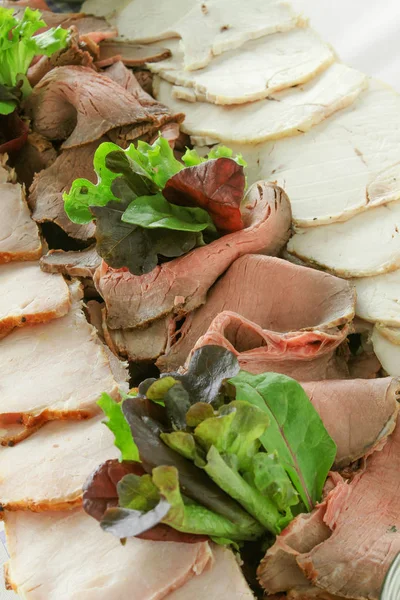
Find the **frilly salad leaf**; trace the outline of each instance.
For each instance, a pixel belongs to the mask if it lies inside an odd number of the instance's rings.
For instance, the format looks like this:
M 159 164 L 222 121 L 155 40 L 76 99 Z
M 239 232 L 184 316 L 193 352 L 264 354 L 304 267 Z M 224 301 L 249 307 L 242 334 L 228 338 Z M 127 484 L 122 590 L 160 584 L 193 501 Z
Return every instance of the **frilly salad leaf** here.
M 35 55 L 43 55 L 50 56 L 67 45 L 69 33 L 60 27 L 49 29 L 41 34 L 33 35 L 40 29 L 46 27 L 46 23 L 42 20 L 40 11 L 26 8 L 23 15 L 22 19 L 18 20 L 13 14 L 13 10 L 0 7 L 0 51 L 1 55 L 0 68 L 0 85 L 13 89 L 23 77 L 25 82 L 21 88 L 29 93 L 30 87 L 25 77 L 31 62 Z M 14 110 L 18 104 L 18 99 L 9 98 L 0 101 L 0 114 L 8 114 Z
M 114 435 L 115 441 L 115 446 L 121 451 L 121 461 L 139 461 L 139 451 L 130 433 L 130 428 L 123 414 L 121 404 L 115 401 L 107 394 L 103 393 L 97 403 L 107 417 L 107 419 L 104 423 Z
M 247 167 L 247 164 L 240 153 L 233 157 L 233 151 L 229 148 L 225 146 L 221 145 L 222 146 L 215 146 L 211 149 L 206 157 L 200 156 L 196 149 L 187 149 L 185 153 L 182 157 L 182 160 L 186 167 L 196 166 L 208 160 L 220 158 L 229 158 L 233 160 L 243 167 Z
M 268 453 L 276 452 L 282 465 L 290 478 L 308 511 L 320 500 L 324 483 L 336 456 L 336 446 L 326 430 L 320 418 L 300 384 L 294 380 L 284 375 L 269 373 L 254 375 L 242 371 L 229 382 L 235 387 L 237 399 L 252 403 L 266 413 L 270 419 L 270 426 L 259 439 Z

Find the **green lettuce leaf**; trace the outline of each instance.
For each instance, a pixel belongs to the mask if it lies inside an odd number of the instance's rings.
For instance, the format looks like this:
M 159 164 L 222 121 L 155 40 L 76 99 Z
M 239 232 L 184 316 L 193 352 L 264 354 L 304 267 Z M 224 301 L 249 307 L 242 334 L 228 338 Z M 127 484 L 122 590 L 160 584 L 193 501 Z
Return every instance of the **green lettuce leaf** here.
M 34 55 L 44 55 L 49 56 L 67 45 L 69 33 L 60 27 L 50 29 L 43 33 L 34 35 L 39 30 L 47 25 L 41 18 L 41 11 L 26 8 L 22 19 L 18 20 L 13 14 L 13 10 L 0 7 L 0 51 L 1 55 L 0 66 L 0 84 L 14 89 L 21 77 L 25 77 Z M 14 110 L 17 104 L 14 99 L 5 99 L 0 102 L 0 112 L 7 115 Z M 31 91 L 25 80 L 23 88 L 25 95 Z
M 240 166 L 247 167 L 247 163 L 243 158 L 241 154 L 233 155 L 233 151 L 229 148 L 225 146 L 222 145 L 218 146 L 214 146 L 210 151 L 206 158 L 199 155 L 196 149 L 186 149 L 186 153 L 182 156 L 182 160 L 186 167 L 196 166 L 208 160 L 220 158 L 231 158 L 237 162 Z
M 236 398 L 253 404 L 265 412 L 270 417 L 270 425 L 260 439 L 267 452 L 277 452 L 280 461 L 294 485 L 308 511 L 320 500 L 324 483 L 335 458 L 336 446 L 326 430 L 320 418 L 300 384 L 291 378 L 279 374 L 269 373 L 254 375 L 242 371 L 229 381 L 236 389 Z
M 139 476 L 135 474 L 128 474 L 121 479 L 117 485 L 117 489 L 119 501 L 119 505 L 124 508 L 128 508 L 133 510 L 146 511 L 152 510 L 158 503 L 160 499 L 158 491 L 152 480 L 151 475 L 146 474 L 146 475 Z
M 97 403 L 107 417 L 107 419 L 104 423 L 114 435 L 115 440 L 114 441 L 116 447 L 120 450 L 121 454 L 120 461 L 140 461 L 139 452 L 131 434 L 130 428 L 123 414 L 121 404 L 115 401 L 107 394 L 103 393 Z
M 150 196 L 141 196 L 132 201 L 122 216 L 122 220 L 127 223 L 140 226 L 146 228 L 164 228 L 179 231 L 201 232 L 207 229 L 216 230 L 211 218 L 207 212 L 200 208 L 193 208 L 174 205 L 168 202 L 160 192 L 158 194 Z
M 155 142 L 151 145 L 143 141 L 139 140 L 137 146 L 137 151 L 132 144 L 127 154 L 140 164 L 150 175 L 154 182 L 160 190 L 163 189 L 167 181 L 185 167 L 175 157 L 173 151 L 167 140 L 160 135 Z
M 293 486 L 291 481 L 281 463 L 276 452 L 269 454 L 265 452 L 259 452 L 252 458 L 251 465 L 251 481 L 259 491 L 271 498 L 280 511 L 288 511 L 289 507 L 297 505 L 299 501 L 299 497 Z

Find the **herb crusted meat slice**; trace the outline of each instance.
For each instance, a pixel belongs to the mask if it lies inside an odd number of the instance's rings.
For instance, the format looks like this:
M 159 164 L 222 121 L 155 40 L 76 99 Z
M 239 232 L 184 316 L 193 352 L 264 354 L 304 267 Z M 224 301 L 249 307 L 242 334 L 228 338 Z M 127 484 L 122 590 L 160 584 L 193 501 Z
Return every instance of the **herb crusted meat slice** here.
M 147 110 L 140 103 L 135 97 L 108 77 L 83 66 L 66 66 L 52 69 L 39 83 L 34 89 L 26 104 L 26 111 L 32 119 L 34 130 L 52 140 L 65 140 L 63 144 L 64 149 L 85 145 L 99 139 L 107 132 L 118 127 L 128 125 L 152 125 L 156 131 L 160 124 L 156 118 Z
M 173 542 L 161 542 L 129 538 L 123 546 L 118 539 L 102 530 L 97 522 L 80 509 L 61 512 L 50 512 L 39 514 L 29 511 L 7 512 L 5 519 L 7 542 L 10 558 L 6 571 L 8 584 L 27 600 L 118 600 L 126 598 L 133 600 L 160 600 L 208 568 L 213 559 L 211 548 L 207 542 L 189 544 Z
M 259 182 L 250 188 L 243 202 L 241 209 L 245 229 L 223 236 L 219 239 L 205 246 L 197 248 L 184 256 L 159 265 L 149 273 L 141 276 L 135 276 L 126 270 L 114 270 L 103 263 L 95 273 L 95 285 L 106 303 L 107 313 L 107 324 L 111 329 L 141 327 L 157 319 L 172 313 L 180 315 L 185 314 L 204 303 L 209 289 L 219 276 L 239 257 L 248 253 L 277 254 L 286 242 L 290 234 L 291 216 L 289 200 L 282 190 L 276 186 Z

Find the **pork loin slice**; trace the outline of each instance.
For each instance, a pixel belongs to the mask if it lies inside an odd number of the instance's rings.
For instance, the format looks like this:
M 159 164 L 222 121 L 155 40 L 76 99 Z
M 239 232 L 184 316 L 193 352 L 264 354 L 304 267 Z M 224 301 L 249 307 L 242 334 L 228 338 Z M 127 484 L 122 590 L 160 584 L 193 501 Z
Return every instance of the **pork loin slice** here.
M 250 188 L 242 204 L 242 216 L 246 229 L 225 236 L 203 247 L 197 248 L 184 256 L 162 264 L 143 276 L 135 276 L 125 270 L 115 270 L 110 268 L 103 262 L 96 272 L 94 278 L 96 286 L 107 306 L 107 324 L 112 329 L 141 327 L 169 313 L 185 314 L 204 303 L 209 288 L 234 260 L 245 254 L 254 253 L 276 255 L 285 244 L 290 234 L 291 220 L 290 204 L 286 195 L 276 186 L 259 182 Z
M 213 545 L 212 550 L 214 561 L 212 568 L 204 571 L 200 576 L 194 577 L 181 587 L 167 596 L 166 600 L 211 600 L 248 600 L 254 600 L 254 596 L 249 587 L 242 573 L 238 563 L 232 551 L 227 548 Z
M 356 314 L 361 318 L 373 322 L 378 322 L 389 326 L 400 327 L 400 306 L 399 301 L 400 279 L 400 269 L 394 271 L 373 277 L 366 277 L 354 279 L 353 282 L 356 288 L 357 294 Z
M 294 220 L 297 226 L 310 227 L 349 219 L 357 213 L 400 198 L 399 174 L 400 166 L 400 95 L 385 84 L 375 80 L 370 80 L 368 90 L 361 94 L 354 104 L 332 116 L 303 135 L 287 138 L 276 144 L 268 143 L 253 147 L 240 148 L 248 164 L 248 174 L 250 182 L 260 179 L 269 179 L 284 187 L 291 200 Z
M 96 251 L 95 246 L 89 248 L 81 251 L 76 251 L 50 250 L 46 255 L 41 258 L 40 263 L 42 270 L 51 273 L 59 273 L 73 277 L 91 278 L 98 267 L 101 263 L 101 259 Z
M 186 118 L 181 127 L 182 131 L 192 136 L 193 143 L 200 145 L 220 142 L 228 144 L 236 143 L 245 144 L 240 150 L 244 155 L 244 159 L 249 154 L 251 158 L 257 150 L 251 147 L 247 150 L 247 145 L 255 145 L 267 140 L 273 140 L 307 131 L 336 111 L 352 104 L 366 86 L 366 76 L 340 63 L 336 63 L 312 81 L 291 89 L 271 94 L 265 99 L 237 106 L 220 106 L 198 101 L 186 92 L 188 102 L 176 97 L 182 94 L 182 89 L 175 90 L 172 84 L 155 76 L 154 81 L 154 90 L 156 98 L 167 105 L 176 112 L 185 112 Z M 264 171 L 262 179 L 270 178 L 272 167 L 268 166 L 268 174 L 264 173 L 268 162 L 263 158 Z M 255 169 L 251 159 L 253 168 L 250 172 L 252 176 Z M 282 177 L 280 185 L 285 181 Z
M 30 437 L 14 447 L 0 448 L 0 478 L 2 482 L 0 493 L 0 505 L 6 510 L 32 510 L 37 511 L 66 509 L 81 502 L 82 486 L 86 479 L 99 464 L 111 458 L 118 458 L 119 452 L 115 446 L 113 435 L 102 422 L 103 416 L 98 416 L 83 422 L 69 421 L 55 421 L 45 425 Z
M 187 317 L 179 332 L 179 339 L 174 344 L 174 334 L 169 341 L 169 352 L 159 360 L 159 366 L 164 370 L 173 370 L 184 364 L 190 352 L 200 337 L 206 333 L 211 323 L 221 312 L 228 311 L 238 313 L 264 330 L 284 333 L 308 330 L 318 331 L 323 337 L 325 332 L 333 333 L 336 327 L 350 322 L 354 315 L 355 301 L 355 293 L 351 284 L 328 274 L 312 269 L 301 267 L 275 257 L 252 255 L 246 255 L 235 261 L 221 279 L 211 289 L 207 297 L 207 302 Z M 293 308 L 294 297 L 297 302 Z M 339 334 L 341 341 L 343 336 Z
M 8 583 L 26 600 L 121 600 L 127 598 L 131 600 L 160 600 L 195 576 L 201 574 L 212 561 L 212 553 L 208 542 L 190 544 L 171 542 L 159 542 L 129 538 L 124 546 L 112 535 L 104 532 L 96 521 L 79 508 L 64 512 L 50 512 L 39 514 L 28 511 L 10 512 L 5 515 L 6 536 L 10 559 L 8 566 Z
M 348 326 L 328 332 L 314 331 L 279 333 L 261 328 L 260 326 L 236 313 L 225 311 L 217 316 L 211 323 L 206 333 L 198 340 L 189 356 L 186 364 L 189 363 L 192 353 L 199 348 L 206 345 L 218 345 L 224 347 L 236 356 L 242 369 L 254 374 L 258 374 L 270 371 L 287 375 L 300 381 L 308 381 L 341 378 L 348 375 L 333 352 L 345 340 L 349 330 Z
M 70 309 L 71 301 L 69 289 L 62 275 L 52 275 L 45 273 L 41 270 L 38 262 L 6 263 L 0 266 L 0 339 L 6 335 L 16 327 L 45 322 L 51 319 L 64 316 Z
M 337 446 L 337 453 L 335 461 L 335 468 L 342 468 L 354 461 L 371 452 L 394 430 L 400 405 L 400 380 L 388 377 L 384 378 L 365 380 L 360 379 L 352 380 L 335 380 L 315 382 L 306 382 L 302 384 L 311 401 L 318 412 L 324 424 Z
M 80 66 L 66 66 L 52 69 L 39 83 L 34 89 L 26 104 L 26 111 L 33 120 L 34 129 L 49 139 L 60 140 L 66 140 L 63 144 L 64 149 L 85 145 L 100 139 L 105 133 L 118 126 L 147 123 L 151 123 L 154 119 L 140 104 L 134 97 L 109 78 L 88 68 Z
M 400 515 L 400 504 L 399 500 L 400 482 L 398 475 L 400 468 L 400 428 L 398 419 L 397 427 L 381 451 L 373 453 L 367 460 L 366 469 L 354 478 L 350 484 L 339 482 L 327 500 L 324 521 L 332 531 L 332 535 L 323 543 L 316 546 L 308 552 L 297 557 L 298 564 L 308 578 L 318 587 L 330 593 L 349 598 L 356 598 L 362 600 L 378 600 L 385 575 L 396 555 L 400 550 L 400 533 L 398 526 Z
M 20 184 L 4 183 L 0 183 L 0 207 L 2 215 L 0 223 L 0 264 L 15 261 L 26 261 L 39 259 L 42 252 L 42 246 L 37 226 L 31 218 L 29 210 L 25 200 L 23 189 Z
M 94 171 L 93 162 L 94 154 L 98 147 L 107 138 L 104 138 L 83 146 L 63 151 L 51 166 L 36 175 L 29 191 L 29 203 L 32 210 L 32 217 L 37 223 L 54 222 L 73 238 L 84 240 L 94 238 L 95 226 L 92 222 L 86 225 L 78 225 L 72 222 L 65 213 L 64 206 L 63 193 L 69 191 L 73 182 L 76 178 L 84 178 L 89 180 L 93 183 L 97 183 L 97 177 Z
M 75 283 L 71 291 L 73 298 L 73 306 L 67 315 L 44 324 L 35 325 L 17 330 L 8 335 L 0 344 L 0 362 L 2 366 L 2 374 L 0 386 L 0 425 L 13 425 L 17 423 L 29 426 L 52 419 L 75 418 L 84 418 L 99 412 L 96 402 L 102 392 L 106 392 L 114 397 L 118 397 L 118 386 L 113 376 L 107 356 L 94 328 L 87 322 L 78 299 L 79 288 Z
M 288 247 L 288 252 L 309 264 L 314 264 L 344 278 L 351 278 L 368 277 L 387 273 L 400 267 L 400 201 L 390 202 L 384 206 L 379 206 L 357 215 L 345 222 L 340 222 L 322 226 L 299 229 L 289 242 Z
M 330 47 L 325 43 L 309 28 L 295 28 L 285 33 L 279 33 L 248 42 L 239 49 L 227 52 L 217 57 L 204 69 L 197 71 L 183 71 L 183 56 L 179 40 L 171 40 L 168 44 L 173 57 L 157 63 L 147 65 L 149 69 L 171 83 L 188 88 L 194 93 L 195 99 L 223 105 L 238 104 L 265 98 L 275 92 L 304 83 L 320 73 L 334 61 L 334 55 Z M 174 97 L 180 97 L 178 93 Z
M 400 328 L 388 327 L 376 323 L 371 336 L 374 351 L 386 373 L 395 377 L 400 376 Z
M 296 26 L 301 20 L 286 3 L 274 0 L 248 0 L 245 5 L 238 0 L 208 0 L 203 3 L 185 0 L 171 0 L 166 7 L 155 0 L 136 0 L 132 2 L 119 2 L 114 8 L 115 19 L 112 15 L 111 20 L 117 27 L 121 38 L 144 43 L 180 36 L 184 55 L 184 67 L 188 70 L 199 69 L 209 64 L 213 57 L 233 48 L 239 48 L 248 40 L 258 38 L 275 32 L 288 30 Z M 107 16 L 112 12 L 109 4 L 95 0 L 89 0 L 84 3 L 83 10 Z

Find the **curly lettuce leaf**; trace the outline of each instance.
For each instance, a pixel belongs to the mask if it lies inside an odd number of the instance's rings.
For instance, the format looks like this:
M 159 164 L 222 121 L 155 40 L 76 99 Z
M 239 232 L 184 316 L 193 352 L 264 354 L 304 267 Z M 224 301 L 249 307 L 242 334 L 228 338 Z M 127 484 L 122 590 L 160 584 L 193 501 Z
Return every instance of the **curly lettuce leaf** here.
M 300 384 L 296 381 L 284 375 L 269 373 L 255 375 L 242 371 L 229 381 L 236 388 L 236 398 L 253 404 L 265 412 L 270 417 L 270 425 L 259 439 L 268 453 L 276 452 L 282 465 L 285 469 L 308 511 L 320 500 L 324 483 L 336 456 L 336 446 L 326 430 L 321 419 Z
M 225 146 L 221 145 L 219 146 L 214 146 L 210 151 L 206 157 L 201 156 L 196 149 L 189 149 L 187 148 L 185 153 L 182 157 L 182 161 L 183 161 L 186 167 L 195 166 L 212 159 L 223 158 L 230 158 L 234 160 L 237 164 L 247 168 L 247 164 L 246 162 L 241 154 L 233 155 L 233 151 L 229 148 Z
M 97 403 L 99 407 L 103 410 L 107 418 L 104 423 L 114 435 L 115 440 L 114 441 L 116 447 L 120 450 L 121 454 L 120 461 L 140 461 L 139 452 L 131 434 L 130 428 L 123 414 L 121 403 L 115 402 L 108 394 L 103 393 Z
M 33 35 L 47 24 L 42 20 L 40 11 L 31 9 L 27 7 L 21 20 L 16 19 L 13 14 L 13 10 L 0 7 L 0 50 L 1 54 L 0 69 L 0 84 L 14 89 L 21 77 L 25 77 L 34 55 L 43 55 L 50 56 L 55 52 L 65 47 L 68 42 L 69 32 L 60 27 L 48 29 L 45 33 Z M 7 115 L 14 110 L 18 103 L 13 99 L 3 99 L 0 103 L 0 112 Z M 23 91 L 28 94 L 31 87 L 25 85 Z
M 215 227 L 209 214 L 204 210 L 200 208 L 185 207 L 173 205 L 167 201 L 161 193 L 149 196 L 142 196 L 137 198 L 131 202 L 122 217 L 122 221 L 145 228 L 155 229 L 162 228 L 178 231 L 200 232 L 209 229 L 216 231 Z

